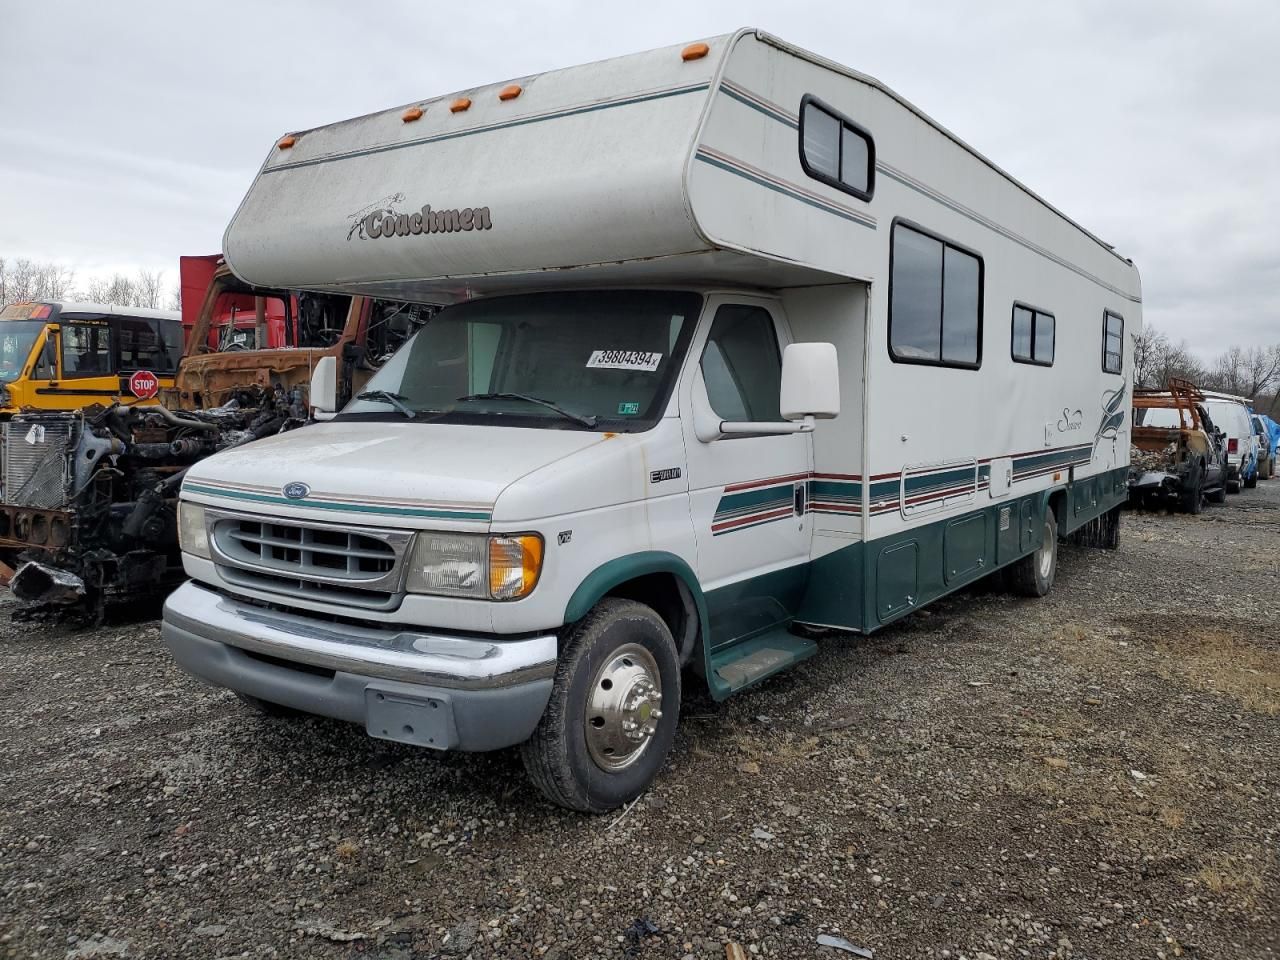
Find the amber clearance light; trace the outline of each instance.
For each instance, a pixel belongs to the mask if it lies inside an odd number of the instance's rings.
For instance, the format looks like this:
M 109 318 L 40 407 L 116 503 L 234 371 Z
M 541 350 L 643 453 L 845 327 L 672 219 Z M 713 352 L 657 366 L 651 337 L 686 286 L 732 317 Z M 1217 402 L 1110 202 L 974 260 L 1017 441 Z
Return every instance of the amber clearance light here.
M 509 101 L 518 98 L 522 92 L 522 87 L 516 84 L 512 84 L 505 87 L 499 92 L 498 96 L 501 101 Z
M 424 115 L 424 111 L 419 107 L 415 106 L 408 109 L 402 114 L 402 122 L 408 123 L 417 121 Z
M 471 98 L 462 97 L 457 99 L 451 104 L 450 109 L 451 113 L 459 113 L 468 110 L 472 104 Z
M 285 150 L 292 148 L 298 140 L 294 135 L 287 135 L 277 142 L 278 149 Z
M 682 50 L 682 60 L 687 62 L 703 58 L 708 54 L 709 50 L 708 44 L 704 42 L 699 42 L 688 45 Z

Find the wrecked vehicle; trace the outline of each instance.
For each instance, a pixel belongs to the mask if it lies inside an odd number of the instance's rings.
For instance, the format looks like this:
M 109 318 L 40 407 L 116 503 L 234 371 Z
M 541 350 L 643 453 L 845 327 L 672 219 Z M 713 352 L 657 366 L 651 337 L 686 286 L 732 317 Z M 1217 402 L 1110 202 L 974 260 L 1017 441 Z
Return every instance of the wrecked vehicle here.
M 1134 417 L 1129 482 L 1130 500 L 1146 508 L 1180 509 L 1193 514 L 1200 514 L 1206 497 L 1217 504 L 1225 501 L 1227 477 L 1224 434 L 1214 426 L 1206 407 L 1204 394 L 1186 380 L 1171 379 L 1168 390 L 1135 389 L 1133 399 Z
M 5 482 L 0 500 L 0 560 L 14 569 L 10 590 L 31 609 L 72 608 L 89 619 L 100 620 L 109 604 L 164 594 L 180 576 L 175 507 L 178 488 L 188 467 L 212 453 L 304 425 L 308 415 L 306 382 L 319 359 L 331 356 L 341 369 L 339 392 L 350 397 L 425 318 L 427 309 L 365 298 L 252 289 L 221 266 L 215 271 L 187 337 L 188 348 L 172 386 L 160 389 L 161 406 L 97 405 L 78 411 L 23 411 L 3 425 Z M 259 320 L 277 313 L 286 347 L 253 351 L 233 337 L 216 336 L 218 318 L 234 317 L 237 300 Z M 210 348 L 210 341 L 230 345 L 221 351 Z

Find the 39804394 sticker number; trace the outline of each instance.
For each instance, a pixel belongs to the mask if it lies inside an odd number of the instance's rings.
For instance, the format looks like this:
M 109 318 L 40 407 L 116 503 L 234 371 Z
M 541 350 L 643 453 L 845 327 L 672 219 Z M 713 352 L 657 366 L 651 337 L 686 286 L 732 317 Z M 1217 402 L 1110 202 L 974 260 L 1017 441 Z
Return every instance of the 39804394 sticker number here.
M 590 369 L 607 369 L 634 370 L 650 372 L 656 371 L 663 357 L 662 352 L 656 352 L 625 350 L 595 350 L 591 354 L 585 366 Z

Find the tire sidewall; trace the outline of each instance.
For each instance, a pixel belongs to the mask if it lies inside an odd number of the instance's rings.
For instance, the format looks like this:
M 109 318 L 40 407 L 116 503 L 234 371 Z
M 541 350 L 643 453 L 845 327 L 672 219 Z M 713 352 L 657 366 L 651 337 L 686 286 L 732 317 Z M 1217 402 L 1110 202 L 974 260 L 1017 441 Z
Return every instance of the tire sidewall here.
M 1042 575 L 1039 549 L 1035 555 L 1035 574 L 1038 592 L 1042 596 L 1046 595 L 1051 589 L 1056 576 L 1058 545 L 1056 517 L 1051 507 L 1046 507 L 1043 532 L 1044 537 L 1041 549 L 1048 548 L 1051 552 L 1050 564 L 1047 574 Z
M 587 628 L 582 652 L 567 675 L 562 733 L 567 749 L 567 759 L 573 778 L 587 794 L 592 807 L 598 809 L 612 809 L 634 798 L 648 787 L 661 769 L 673 743 L 678 722 L 680 699 L 680 671 L 677 652 L 669 631 L 655 612 L 639 604 L 628 604 L 615 612 L 602 617 Z M 640 645 L 653 656 L 658 667 L 662 694 L 661 707 L 663 714 L 653 737 L 643 755 L 629 767 L 617 772 L 604 771 L 592 759 L 586 743 L 585 725 L 589 688 L 598 670 L 618 648 L 629 643 Z

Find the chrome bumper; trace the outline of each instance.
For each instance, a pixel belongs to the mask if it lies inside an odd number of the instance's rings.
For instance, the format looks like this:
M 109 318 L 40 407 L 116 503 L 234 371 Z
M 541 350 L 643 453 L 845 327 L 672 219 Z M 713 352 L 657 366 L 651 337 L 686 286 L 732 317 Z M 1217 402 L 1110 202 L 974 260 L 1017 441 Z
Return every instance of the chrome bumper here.
M 248 651 L 331 670 L 454 689 L 494 689 L 554 676 L 557 646 L 555 634 L 508 641 L 414 632 L 395 627 L 383 629 L 336 623 L 274 611 L 229 598 L 189 581 L 172 594 L 164 605 L 163 624 Z
M 362 627 L 274 611 L 236 600 L 190 581 L 171 594 L 164 607 L 162 637 L 182 669 L 203 680 L 262 700 L 360 724 L 373 736 L 438 749 L 491 750 L 520 743 L 532 734 L 549 700 L 556 666 L 557 638 L 552 634 L 509 640 L 418 632 L 398 627 Z

